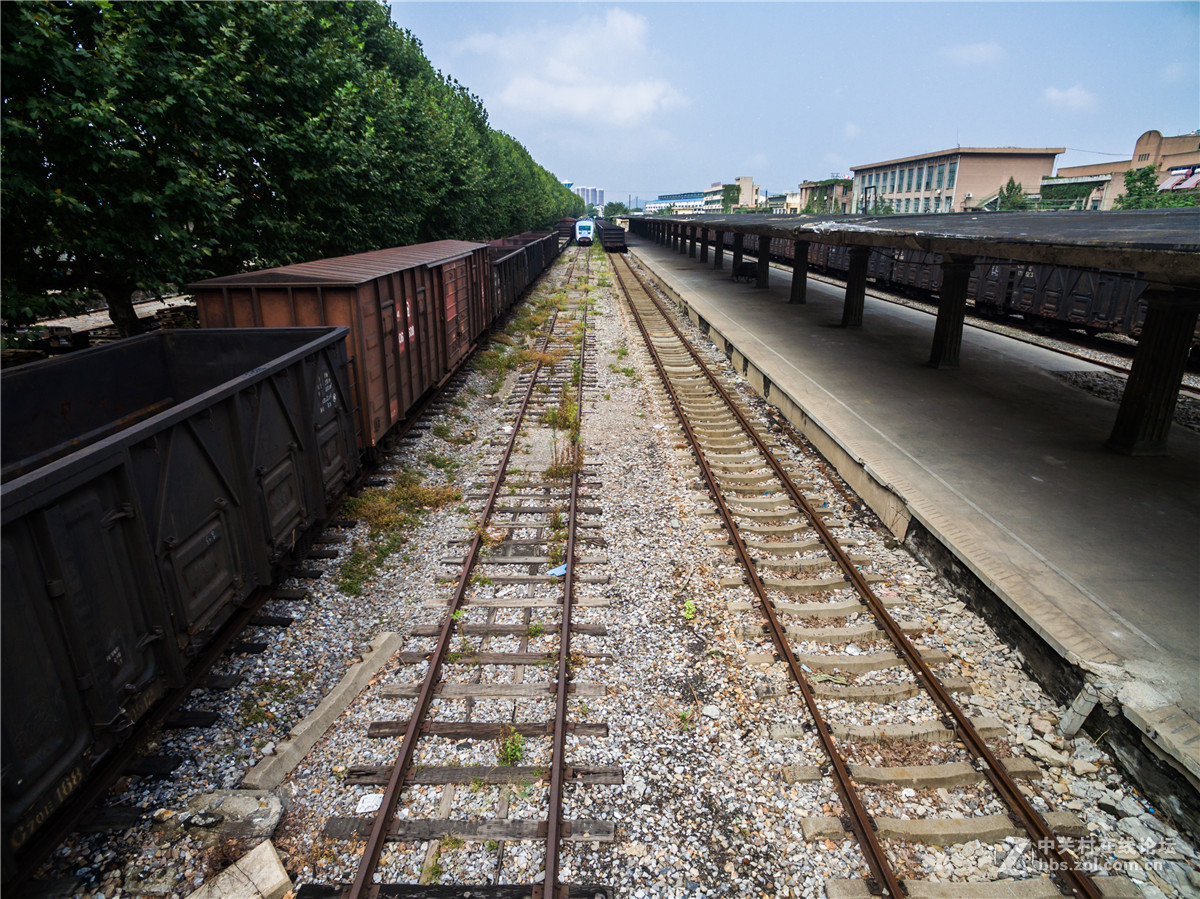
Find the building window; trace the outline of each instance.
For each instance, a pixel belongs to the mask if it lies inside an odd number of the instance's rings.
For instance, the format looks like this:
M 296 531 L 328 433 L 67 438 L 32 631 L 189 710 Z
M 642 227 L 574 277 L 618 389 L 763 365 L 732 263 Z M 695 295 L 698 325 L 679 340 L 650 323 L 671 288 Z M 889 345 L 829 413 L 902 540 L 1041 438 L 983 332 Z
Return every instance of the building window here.
M 903 208 L 904 213 L 910 212 L 911 199 L 906 198 L 904 201 L 904 210 Z
M 941 212 L 941 197 L 935 197 L 934 201 L 933 212 Z
M 931 201 L 929 197 L 924 198 L 924 206 L 923 211 L 927 213 L 930 211 Z
M 916 179 L 915 183 L 916 185 L 915 189 L 920 192 L 923 178 L 923 166 L 917 166 L 916 171 Z
M 1144 153 L 1139 155 L 1138 160 L 1140 162 L 1149 161 L 1150 153 Z
M 944 186 L 945 172 L 945 163 L 938 164 L 936 180 L 936 188 L 940 189 Z
M 926 190 L 930 190 L 932 189 L 934 174 L 934 168 L 933 164 L 928 164 L 926 167 L 926 174 L 924 188 Z
M 947 180 L 946 184 L 947 188 L 953 189 L 955 185 L 956 179 L 957 160 L 952 160 L 949 164 L 947 175 Z
M 894 193 L 896 188 L 896 171 L 894 168 L 889 175 L 889 193 Z
M 952 196 L 948 196 L 944 198 L 944 212 L 951 212 L 953 209 L 953 203 Z
M 913 187 L 913 183 L 914 171 L 912 167 L 909 167 L 907 171 L 906 184 L 906 191 L 912 192 Z

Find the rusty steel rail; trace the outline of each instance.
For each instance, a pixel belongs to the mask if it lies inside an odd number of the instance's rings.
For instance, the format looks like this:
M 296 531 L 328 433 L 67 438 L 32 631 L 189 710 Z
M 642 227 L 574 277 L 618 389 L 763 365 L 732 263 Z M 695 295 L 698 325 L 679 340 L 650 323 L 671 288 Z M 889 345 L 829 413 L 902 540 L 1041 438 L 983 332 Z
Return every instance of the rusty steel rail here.
M 430 655 L 428 669 L 410 718 L 379 809 L 373 822 L 356 876 L 347 894 L 350 899 L 365 899 L 377 886 L 372 880 L 386 842 L 405 781 L 410 770 L 413 754 L 457 623 L 454 616 L 461 606 L 482 546 L 480 533 L 475 533 L 468 548 L 450 605 L 445 616 L 436 647 Z M 521 425 L 533 393 L 543 363 L 537 362 L 502 457 L 480 520 L 486 523 L 491 517 L 507 472 L 507 468 L 521 430 Z M 549 344 L 558 317 L 555 311 L 542 346 L 543 353 Z
M 556 706 L 551 758 L 544 877 L 540 895 L 536 886 L 533 899 L 554 899 L 558 891 L 559 855 L 563 827 L 562 812 L 566 766 L 565 739 L 567 727 L 566 719 L 570 669 L 570 637 L 573 597 L 576 539 L 580 484 L 580 470 L 572 472 L 566 546 L 566 567 L 562 605 L 559 654 L 557 664 Z M 586 360 L 587 300 L 583 305 L 583 335 L 579 351 L 581 370 L 576 396 L 576 420 L 581 423 L 584 393 L 582 370 Z M 585 278 L 590 278 L 590 252 L 586 257 Z M 573 258 L 571 273 L 575 270 Z
M 981 737 L 969 719 L 871 589 L 867 581 L 738 406 L 691 345 L 638 274 L 623 260 L 631 275 L 761 453 L 791 499 L 805 515 L 823 543 L 917 679 L 943 712 L 944 722 L 983 766 L 983 772 L 1002 800 L 1030 834 L 1036 846 L 1070 895 L 1099 899 L 1102 895 L 1092 879 L 1057 849 L 1052 831 Z M 837 786 L 845 806 L 852 811 L 850 822 L 862 845 L 868 866 L 884 895 L 897 896 L 905 895 L 875 834 L 874 824 L 857 796 L 850 773 L 818 709 L 808 680 L 801 670 L 729 510 L 659 358 L 643 322 L 631 299 L 631 308 L 707 483 L 730 534 L 734 549 L 747 572 L 750 583 L 760 600 L 774 641 L 798 686 L 831 762 Z M 629 292 L 619 268 L 614 266 L 623 289 Z
M 429 658 L 429 666 L 406 729 L 398 756 L 392 768 L 380 807 L 373 822 L 354 881 L 344 895 L 350 899 L 372 899 L 388 888 L 374 882 L 374 874 L 387 841 L 424 721 L 434 694 L 456 625 L 455 614 L 461 607 L 483 544 L 479 532 L 472 536 L 435 648 Z M 546 829 L 546 871 L 544 883 L 530 886 L 531 899 L 550 899 L 560 891 L 549 892 L 549 886 L 557 886 L 558 854 L 562 831 L 562 792 L 566 769 L 565 744 L 569 665 L 570 661 L 569 637 L 580 476 L 575 471 L 572 475 L 566 550 L 567 571 L 565 575 L 551 769 L 550 804 Z M 486 525 L 494 511 L 525 416 L 530 406 L 543 364 L 538 361 L 531 375 L 480 519 Z M 559 317 L 556 309 L 541 347 L 543 354 L 549 346 Z M 577 414 L 582 415 L 583 381 L 581 376 L 577 395 Z M 470 887 L 472 893 L 482 897 L 495 891 L 486 887 Z M 580 358 L 582 363 L 587 344 L 585 336 L 580 346 Z M 573 274 L 576 259 L 572 258 L 568 278 Z

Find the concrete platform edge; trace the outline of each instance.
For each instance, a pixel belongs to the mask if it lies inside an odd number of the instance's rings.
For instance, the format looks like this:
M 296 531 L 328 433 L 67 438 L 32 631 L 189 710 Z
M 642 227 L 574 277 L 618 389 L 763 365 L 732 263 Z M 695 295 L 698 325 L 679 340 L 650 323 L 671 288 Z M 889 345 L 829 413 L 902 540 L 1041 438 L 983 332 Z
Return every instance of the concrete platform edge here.
M 303 759 L 329 727 L 342 713 L 348 705 L 368 684 L 370 680 L 401 646 L 401 635 L 396 633 L 382 633 L 372 642 L 372 650 L 359 662 L 350 667 L 342 679 L 306 718 L 294 726 L 288 737 L 279 744 L 274 755 L 265 758 L 247 772 L 240 786 L 244 789 L 271 790 L 278 786 Z
M 970 554 L 957 544 L 954 535 L 942 528 L 928 505 L 905 481 L 890 479 L 796 400 L 771 381 L 755 360 L 685 297 L 686 289 L 631 246 L 629 252 L 696 325 L 706 330 L 714 344 L 723 349 L 758 394 L 778 408 L 792 425 L 811 442 L 899 540 L 904 540 L 914 519 L 950 554 L 1054 650 L 1065 663 L 1080 672 L 1099 673 L 1115 661 L 1110 652 L 1067 621 L 1061 622 L 1071 633 L 1059 633 L 1051 624 L 1037 617 L 1029 607 L 981 564 L 982 548 L 974 545 Z M 1200 782 L 1200 724 L 1178 706 L 1144 707 L 1127 700 L 1119 701 L 1120 714 L 1140 733 L 1156 754 L 1177 769 L 1196 789 Z

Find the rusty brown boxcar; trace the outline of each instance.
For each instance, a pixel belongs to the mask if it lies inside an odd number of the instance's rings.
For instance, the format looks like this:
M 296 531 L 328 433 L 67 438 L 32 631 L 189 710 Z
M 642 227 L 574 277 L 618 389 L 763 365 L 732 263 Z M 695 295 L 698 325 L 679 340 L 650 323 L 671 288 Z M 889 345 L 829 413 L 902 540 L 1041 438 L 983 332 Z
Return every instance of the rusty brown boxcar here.
M 346 345 L 354 372 L 360 447 L 370 451 L 421 397 L 452 372 L 490 322 L 495 307 L 488 244 L 448 240 L 321 260 L 205 280 L 188 286 L 196 298 L 201 328 L 343 325 L 351 331 Z

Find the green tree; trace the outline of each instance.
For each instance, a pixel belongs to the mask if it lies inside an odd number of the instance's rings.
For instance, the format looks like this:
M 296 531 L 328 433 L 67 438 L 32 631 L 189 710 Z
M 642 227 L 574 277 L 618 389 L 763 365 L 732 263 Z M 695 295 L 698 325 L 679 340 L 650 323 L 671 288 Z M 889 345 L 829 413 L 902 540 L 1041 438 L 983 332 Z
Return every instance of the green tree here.
M 1153 165 L 1142 168 L 1129 170 L 1124 173 L 1125 193 L 1116 199 L 1114 207 L 1120 209 L 1139 209 L 1164 208 L 1200 205 L 1200 191 L 1175 192 L 1171 191 L 1157 191 L 1157 171 Z
M 216 223 L 228 220 L 240 199 L 225 169 L 215 161 L 233 150 L 225 135 L 208 130 L 209 111 L 226 106 L 227 45 L 218 23 L 223 13 L 206 5 L 138 3 L 137 15 L 122 7 L 88 3 L 63 4 L 19 3 L 5 9 L 2 21 L 3 115 L 0 125 L 4 180 L 0 197 L 7 234 L 2 249 L 5 309 L 36 309 L 48 291 L 101 295 L 109 304 L 114 323 L 126 334 L 139 330 L 131 303 L 134 289 L 152 289 L 193 272 L 215 248 Z
M 56 298 L 99 294 L 116 324 L 127 335 L 139 328 L 131 304 L 134 290 L 155 290 L 204 276 L 449 237 L 484 239 L 550 225 L 584 205 L 512 138 L 490 128 L 483 104 L 463 86 L 433 69 L 414 36 L 395 27 L 381 3 L 320 1 L 311 3 L 21 2 L 6 7 L 2 16 L 0 154 L 4 172 L 0 204 L 8 234 L 2 244 L 3 317 L 10 326 L 32 319 Z
M 613 201 L 605 204 L 603 212 L 603 218 L 610 219 L 620 215 L 627 215 L 629 212 L 628 206 L 624 203 L 617 201 Z
M 998 210 L 1023 210 L 1029 208 L 1029 201 L 1024 192 L 1021 183 L 1015 181 L 1014 177 L 1010 176 L 1005 186 L 1000 190 L 998 198 Z

